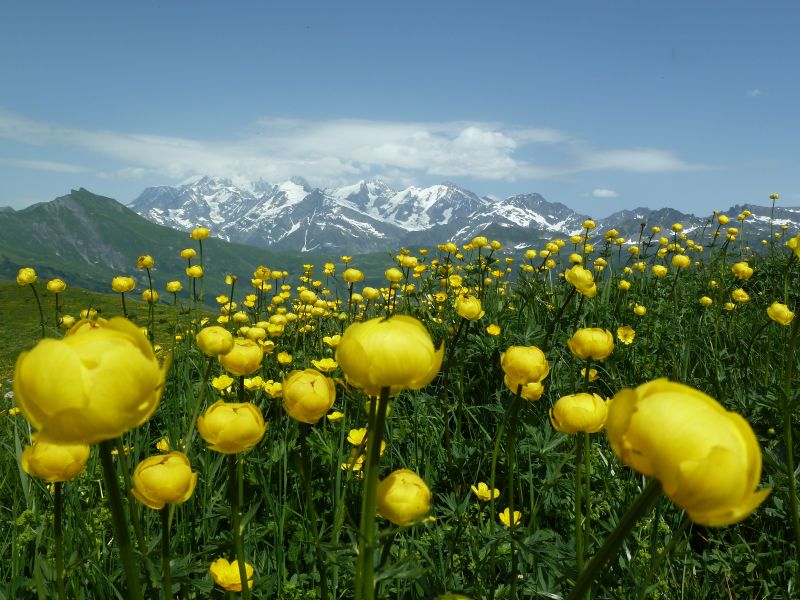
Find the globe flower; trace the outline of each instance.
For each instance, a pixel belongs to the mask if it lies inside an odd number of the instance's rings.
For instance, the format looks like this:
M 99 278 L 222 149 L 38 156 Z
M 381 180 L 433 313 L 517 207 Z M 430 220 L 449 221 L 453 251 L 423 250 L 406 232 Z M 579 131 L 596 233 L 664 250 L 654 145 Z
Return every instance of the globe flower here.
M 728 411 L 712 398 L 693 388 L 663 379 L 658 379 L 631 389 L 624 389 L 616 394 L 610 406 L 606 429 L 611 447 L 625 464 L 645 475 L 655 477 L 660 481 L 667 496 L 687 511 L 691 519 L 698 524 L 715 527 L 736 523 L 747 517 L 770 493 L 770 489 L 756 490 L 761 474 L 761 452 L 753 430 L 740 415 Z
M 638 316 L 642 316 L 646 315 L 647 310 L 645 306 L 638 304 L 636 304 L 633 309 L 634 313 Z
M 193 229 L 190 233 L 190 237 L 195 240 L 202 240 L 208 238 L 210 234 L 210 232 L 208 228 L 200 226 Z
M 701 305 L 705 307 L 709 306 L 714 303 L 713 302 L 713 301 L 710 297 L 706 296 L 702 296 L 698 301 Z
M 363 272 L 357 269 L 353 268 L 348 268 L 343 272 L 342 276 L 345 282 L 350 283 L 348 284 L 364 281 L 365 277 Z
M 387 318 L 380 317 L 363 322 L 353 323 L 346 329 L 336 349 L 335 359 L 351 384 L 362 389 L 367 395 L 378 396 L 382 388 L 388 387 L 393 395 L 404 389 L 420 389 L 432 381 L 440 369 L 444 353 L 444 343 L 436 350 L 429 334 L 421 322 L 409 316 L 397 315 Z
M 168 281 L 165 287 L 166 291 L 172 293 L 179 293 L 182 289 L 182 283 L 179 281 Z
M 124 293 L 132 291 L 135 287 L 136 284 L 134 279 L 130 277 L 124 276 L 113 277 L 111 285 L 113 291 L 119 293 Z
M 503 525 L 507 527 L 511 527 L 511 518 L 510 509 L 507 507 L 498 515 L 500 520 Z M 517 526 L 521 524 L 522 520 L 522 515 L 521 511 L 515 510 L 513 514 L 514 525 Z
M 234 340 L 232 334 L 225 328 L 218 326 L 212 326 L 201 329 L 196 336 L 197 345 L 208 357 L 214 357 L 226 354 L 231 351 L 234 345 Z
M 234 340 L 233 346 L 229 352 L 219 355 L 218 360 L 226 370 L 234 375 L 242 376 L 251 374 L 260 367 L 263 359 L 263 351 L 257 343 L 250 339 L 237 337 Z
M 478 320 L 484 316 L 485 312 L 482 308 L 480 299 L 471 295 L 459 295 L 456 297 L 455 304 L 456 312 L 463 318 L 469 320 Z
M 208 407 L 204 414 L 198 418 L 197 428 L 201 436 L 209 445 L 209 449 L 226 454 L 232 454 L 249 450 L 261 440 L 266 430 L 266 425 L 259 409 L 253 403 L 226 403 L 220 400 Z
M 429 512 L 432 495 L 424 481 L 415 473 L 408 469 L 398 469 L 377 484 L 376 491 L 376 502 L 378 510 L 382 516 L 396 525 L 403 526 L 408 526 L 420 520 Z
M 202 266 L 198 265 L 192 265 L 187 267 L 185 271 L 187 275 L 191 278 L 202 278 L 204 274 Z
M 582 359 L 603 360 L 609 356 L 614 350 L 614 345 L 613 336 L 611 332 L 605 329 L 599 328 L 583 328 L 576 331 L 567 343 L 568 347 L 575 356 Z
M 66 288 L 66 283 L 62 280 L 58 278 L 53 279 L 48 281 L 46 285 L 47 290 L 52 293 L 59 293 L 63 292 Z
M 521 383 L 538 382 L 544 379 L 549 373 L 549 364 L 542 350 L 534 346 L 511 346 L 505 352 L 501 354 L 501 366 L 506 376 Z M 516 392 L 516 388 L 512 391 Z
M 20 461 L 23 469 L 29 475 L 51 482 L 62 482 L 74 478 L 82 472 L 89 457 L 90 447 L 86 444 L 72 444 L 68 445 L 54 444 L 38 440 L 30 446 L 24 446 Z
M 789 325 L 793 320 L 795 315 L 794 312 L 789 309 L 787 305 L 775 301 L 768 307 L 767 312 L 769 318 L 778 323 L 785 326 Z
M 575 264 L 572 268 L 566 271 L 564 275 L 567 282 L 571 284 L 581 295 L 591 298 L 596 297 L 597 290 L 593 275 L 591 271 L 580 266 L 580 264 Z
M 389 282 L 396 283 L 400 282 L 403 278 L 403 272 L 393 266 L 385 271 L 385 277 Z
M 325 373 L 329 373 L 335 371 L 338 367 L 337 361 L 327 357 L 322 359 L 316 360 L 312 360 L 311 362 L 315 369 L 321 372 Z
M 690 267 L 691 263 L 691 258 L 683 254 L 677 254 L 672 257 L 671 264 L 677 268 L 686 268 Z
M 524 400 L 533 401 L 540 399 L 544 391 L 544 387 L 541 381 L 535 381 L 525 382 L 521 380 L 518 380 L 509 375 L 504 375 L 504 383 L 508 390 L 515 394 L 520 390 L 520 395 Z
M 486 327 L 486 333 L 492 336 L 496 336 L 500 334 L 502 330 L 501 329 L 497 324 L 491 324 Z
M 484 502 L 488 502 L 493 499 L 495 499 L 500 495 L 500 491 L 495 488 L 490 490 L 488 485 L 484 482 L 479 482 L 476 486 L 471 484 L 471 490 L 479 500 Z
M 155 290 L 147 289 L 142 292 L 142 299 L 146 302 L 151 303 L 155 303 L 158 301 L 159 295 Z
M 654 275 L 659 278 L 662 278 L 666 276 L 668 272 L 668 268 L 663 265 L 654 265 L 651 270 Z
M 59 319 L 59 324 L 62 328 L 69 329 L 74 325 L 76 321 L 75 317 L 68 315 L 62 315 Z
M 239 569 L 239 564 L 237 560 L 230 562 L 223 558 L 219 558 L 212 563 L 209 569 L 214 583 L 227 591 L 238 592 L 242 592 L 242 584 Z M 253 588 L 253 583 L 252 578 L 254 571 L 253 567 L 249 563 L 245 563 L 245 570 L 248 588 Z
M 140 462 L 135 469 L 133 476 L 133 487 L 131 491 L 133 495 L 139 502 L 152 509 L 160 510 L 167 504 L 179 504 L 187 501 L 193 494 L 196 485 L 198 474 L 192 471 L 189 458 L 181 452 L 175 451 L 150 457 Z
M 196 257 L 197 253 L 193 248 L 187 248 L 180 251 L 180 257 L 186 260 L 190 260 L 195 257 Z
M 153 268 L 154 266 L 154 259 L 149 255 L 144 255 L 137 258 L 137 269 L 141 270 Z
M 608 412 L 608 404 L 603 398 L 596 394 L 584 393 L 577 393 L 561 397 L 549 411 L 550 420 L 555 430 L 563 433 L 572 434 L 580 432 L 593 433 L 601 430 L 605 424 Z
M 37 274 L 33 268 L 26 267 L 19 269 L 16 279 L 18 285 L 22 286 L 32 284 L 37 281 Z
M 292 418 L 303 423 L 313 424 L 319 421 L 330 409 L 334 403 L 336 395 L 334 381 L 315 369 L 293 370 L 287 375 L 282 384 L 283 396 L 283 408 Z
M 740 280 L 746 281 L 750 279 L 753 275 L 754 271 L 747 262 L 743 261 L 736 263 L 732 265 L 731 270 L 736 278 Z
M 734 301 L 741 303 L 745 303 L 749 301 L 750 297 L 745 290 L 741 288 L 737 288 L 731 292 L 731 296 Z
M 13 387 L 16 401 L 29 422 L 40 431 L 36 440 L 64 444 L 90 444 L 114 438 L 148 420 L 160 402 L 169 360 L 162 369 L 157 360 L 152 347 L 142 331 L 125 318 L 115 318 L 110 320 L 80 321 L 61 340 L 47 339 L 41 341 L 30 351 L 21 353 L 16 362 Z

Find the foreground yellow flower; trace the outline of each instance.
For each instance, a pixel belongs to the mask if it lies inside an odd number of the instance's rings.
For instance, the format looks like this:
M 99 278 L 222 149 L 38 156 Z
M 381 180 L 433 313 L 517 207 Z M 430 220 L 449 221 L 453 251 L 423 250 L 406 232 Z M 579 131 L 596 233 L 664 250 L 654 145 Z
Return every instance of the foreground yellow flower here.
M 601 430 L 605 424 L 608 412 L 607 402 L 597 394 L 587 393 L 577 393 L 561 397 L 549 411 L 550 420 L 554 428 L 561 433 L 573 434 L 579 432 L 594 433 Z
M 240 376 L 249 375 L 258 369 L 261 365 L 263 358 L 263 351 L 257 343 L 247 338 L 235 338 L 233 347 L 226 353 L 218 355 L 218 360 L 227 371 L 234 375 Z
M 16 279 L 18 285 L 22 286 L 32 284 L 37 281 L 37 274 L 33 268 L 26 267 L 19 269 Z
M 614 345 L 613 336 L 610 331 L 600 328 L 583 328 L 576 331 L 567 343 L 568 347 L 575 356 L 582 359 L 602 360 L 608 357 L 614 351 Z
M 331 408 L 335 400 L 336 392 L 333 380 L 314 369 L 294 370 L 287 375 L 282 384 L 283 398 L 283 408 L 292 418 L 303 423 L 313 424 L 318 422 Z
M 483 317 L 486 312 L 482 309 L 481 300 L 472 295 L 457 295 L 455 302 L 455 308 L 458 315 L 467 320 L 477 320 Z
M 242 584 L 239 569 L 239 563 L 235 560 L 231 562 L 223 558 L 219 558 L 212 563 L 209 570 L 215 583 L 227 591 L 238 592 L 242 592 Z M 248 588 L 253 588 L 253 583 L 252 578 L 254 571 L 253 567 L 249 563 L 245 563 L 245 570 Z
M 581 294 L 589 298 L 594 298 L 597 294 L 597 290 L 593 275 L 591 271 L 582 267 L 578 263 L 564 273 L 566 281 L 572 285 Z
M 511 516 L 509 508 L 507 507 L 499 514 L 499 518 L 502 524 L 507 527 L 511 527 Z M 522 520 L 522 515 L 521 511 L 515 510 L 513 514 L 514 520 L 514 525 L 517 526 L 521 524 Z
M 253 403 L 226 403 L 221 400 L 208 407 L 204 414 L 198 418 L 197 428 L 202 438 L 209 444 L 209 448 L 218 452 L 226 454 L 232 454 L 249 450 L 261 440 L 266 430 L 266 425 L 260 410 Z
M 133 487 L 131 491 L 133 495 L 139 502 L 152 509 L 159 510 L 167 504 L 179 504 L 187 501 L 192 495 L 195 490 L 198 474 L 192 471 L 190 462 L 187 456 L 180 452 L 174 451 L 166 454 L 152 456 L 140 462 L 135 469 L 133 476 Z
M 490 490 L 488 485 L 484 482 L 479 482 L 476 486 L 471 484 L 471 490 L 479 500 L 484 502 L 488 502 L 494 498 L 496 499 L 500 494 L 499 490 L 495 488 Z
M 521 383 L 526 383 L 543 380 L 549 373 L 549 364 L 542 350 L 534 346 L 511 346 L 505 352 L 501 354 L 501 366 L 505 374 L 511 378 Z
M 415 473 L 408 469 L 400 469 L 395 471 L 378 483 L 376 488 L 377 508 L 381 515 L 393 523 L 400 526 L 408 526 L 420 520 L 429 512 L 432 495 L 424 481 Z
M 665 494 L 686 510 L 693 522 L 712 527 L 733 524 L 746 518 L 770 493 L 770 489 L 756 490 L 761 474 L 761 451 L 751 427 L 740 415 L 728 411 L 712 398 L 693 388 L 663 379 L 658 379 L 631 389 L 624 389 L 617 393 L 610 405 L 606 428 L 611 447 L 624 463 L 645 475 L 657 478 L 662 483 Z
M 351 384 L 362 389 L 367 395 L 378 396 L 382 387 L 388 387 L 393 395 L 404 389 L 420 389 L 432 381 L 440 369 L 444 353 L 444 342 L 437 351 L 428 332 L 419 320 L 403 315 L 397 315 L 385 319 L 380 317 L 361 323 L 353 323 L 345 331 L 336 349 L 336 360 Z
M 30 475 L 51 482 L 62 482 L 74 478 L 82 472 L 89 457 L 90 447 L 85 444 L 66 445 L 52 444 L 41 441 L 36 441 L 30 446 L 24 446 L 20 461 L 23 470 Z
M 148 420 L 159 404 L 163 390 L 168 361 L 161 367 L 148 340 L 138 328 L 125 318 L 115 318 L 110 320 L 81 321 L 72 328 L 62 340 L 46 339 L 39 342 L 31 351 L 21 353 L 17 360 L 13 385 L 15 400 L 30 423 L 39 430 L 37 440 L 65 444 L 91 444 L 114 438 Z
M 766 311 L 770 319 L 782 325 L 786 326 L 790 324 L 795 317 L 795 313 L 789 309 L 787 305 L 774 301 Z

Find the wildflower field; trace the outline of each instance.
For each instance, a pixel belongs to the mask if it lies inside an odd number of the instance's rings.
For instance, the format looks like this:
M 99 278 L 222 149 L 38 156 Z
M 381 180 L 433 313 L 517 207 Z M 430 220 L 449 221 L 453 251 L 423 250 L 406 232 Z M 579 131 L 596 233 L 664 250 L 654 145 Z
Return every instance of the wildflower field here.
M 486 237 L 451 241 L 426 249 L 400 249 L 380 278 L 364 277 L 357 257 L 336 257 L 293 274 L 274 264 L 226 277 L 227 294 L 211 299 L 204 293 L 202 242 L 211 232 L 197 227 L 187 239 L 185 274 L 159 272 L 159 248 L 146 249 L 130 272 L 115 278 L 99 315 L 92 298 L 59 280 L 40 281 L 32 268 L 20 269 L 14 294 L 28 299 L 26 314 L 6 315 L 4 327 L 24 326 L 43 340 L 14 350 L 13 384 L 4 382 L 0 439 L 4 454 L 0 483 L 0 596 L 10 598 L 444 598 L 797 598 L 799 522 L 792 422 L 796 415 L 800 236 L 776 226 L 768 239 L 749 239 L 746 214 L 713 216 L 704 228 L 686 232 L 679 223 L 642 224 L 638 238 L 624 239 L 614 230 L 598 234 L 591 220 L 576 235 L 530 249 L 509 249 Z

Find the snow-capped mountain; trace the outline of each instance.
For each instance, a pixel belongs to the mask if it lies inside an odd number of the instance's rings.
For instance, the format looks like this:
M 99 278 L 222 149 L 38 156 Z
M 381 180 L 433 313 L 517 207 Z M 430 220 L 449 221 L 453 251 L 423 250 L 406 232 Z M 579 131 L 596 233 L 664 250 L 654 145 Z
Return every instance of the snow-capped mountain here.
M 260 181 L 245 186 L 237 185 L 229 180 L 206 177 L 177 187 L 164 186 L 147 188 L 129 206 L 148 220 L 185 231 L 199 225 L 209 227 L 218 238 L 260 247 L 288 250 L 353 253 L 396 250 L 400 246 L 422 245 L 428 246 L 450 240 L 462 242 L 482 233 L 508 246 L 529 246 L 544 238 L 569 235 L 578 232 L 586 217 L 561 204 L 548 202 L 539 194 L 518 195 L 503 199 L 481 197 L 452 183 L 445 183 L 424 188 L 413 186 L 397 191 L 376 178 L 337 188 L 313 188 L 304 179 L 296 178 L 277 184 Z M 709 219 L 684 214 L 669 208 L 655 210 L 640 208 L 616 213 L 598 222 L 597 235 L 613 227 L 628 239 L 637 239 L 644 223 L 649 227 L 656 224 L 667 227 L 675 222 L 682 222 L 685 232 L 708 225 Z M 735 206 L 725 212 L 733 217 L 747 207 L 753 214 L 750 221 L 755 229 L 768 231 L 771 207 Z M 787 223 L 795 230 L 800 223 L 800 209 L 775 208 L 774 227 Z

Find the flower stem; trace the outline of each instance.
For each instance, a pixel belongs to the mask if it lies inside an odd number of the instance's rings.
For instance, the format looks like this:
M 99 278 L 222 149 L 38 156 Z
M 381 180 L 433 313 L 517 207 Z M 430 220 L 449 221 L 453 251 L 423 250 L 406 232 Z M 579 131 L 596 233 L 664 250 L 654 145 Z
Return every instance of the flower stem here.
M 214 361 L 214 357 L 209 357 L 198 396 L 197 401 L 193 410 L 192 416 L 187 433 L 184 437 L 185 442 L 184 447 L 187 453 L 190 451 L 192 442 L 195 434 L 195 425 L 199 416 L 199 412 L 202 408 L 210 374 Z
M 55 482 L 54 487 L 55 504 L 53 520 L 54 530 L 55 558 L 57 588 L 59 600 L 65 600 L 67 599 L 64 583 L 64 568 L 63 545 L 62 519 L 63 503 L 63 496 L 62 492 L 63 482 Z
M 242 599 L 249 600 L 250 596 L 250 592 L 246 570 L 244 551 L 243 538 L 241 528 L 241 507 L 242 465 L 238 454 L 229 454 L 228 459 L 229 493 L 231 505 L 231 521 L 234 549 L 239 571 L 240 579 L 242 587 Z
M 577 600 L 583 597 L 590 589 L 592 584 L 606 563 L 615 556 L 624 541 L 636 523 L 651 507 L 653 503 L 659 496 L 662 490 L 660 482 L 652 478 L 641 493 L 620 519 L 617 526 L 590 561 L 579 577 L 573 589 L 567 597 L 567 600 Z
M 35 288 L 34 284 L 30 284 L 30 287 L 34 295 L 37 305 L 40 319 L 41 337 L 43 340 L 45 337 L 45 333 L 44 318 L 41 304 L 38 293 Z
M 171 579 L 169 533 L 169 519 L 170 505 L 166 505 L 160 510 L 161 526 L 161 538 L 162 554 L 161 558 L 162 566 L 162 576 L 161 583 L 163 590 L 165 600 L 168 600 L 172 598 L 171 588 L 172 590 Z
M 311 470 L 307 438 L 311 430 L 311 426 L 306 423 L 301 424 L 300 441 L 300 462 L 305 494 L 306 508 L 311 525 L 311 529 L 315 544 L 315 549 L 320 578 L 321 600 L 328 600 L 329 596 L 328 590 L 327 573 L 325 558 L 322 550 L 317 519 L 317 514 L 313 499 L 311 484 Z
M 375 519 L 376 507 L 376 489 L 378 477 L 381 445 L 390 389 L 389 387 L 382 387 L 376 409 L 374 401 L 370 403 L 370 411 L 367 435 L 367 455 L 365 467 L 364 489 L 362 499 L 362 509 L 360 523 L 358 557 L 357 562 L 355 600 L 373 600 L 375 596 L 374 552 L 376 545 Z
M 583 464 L 584 436 L 579 433 L 576 437 L 576 444 L 575 463 L 576 467 L 575 478 L 574 519 L 575 540 L 577 571 L 577 575 L 579 578 L 583 570 L 584 562 L 582 504 L 582 486 Z
M 129 533 L 125 520 L 121 493 L 111 452 L 114 444 L 113 439 L 100 442 L 100 455 L 105 483 L 108 493 L 108 497 L 115 534 L 119 545 L 121 558 L 128 585 L 128 599 L 133 600 L 142 600 L 143 598 Z

